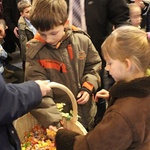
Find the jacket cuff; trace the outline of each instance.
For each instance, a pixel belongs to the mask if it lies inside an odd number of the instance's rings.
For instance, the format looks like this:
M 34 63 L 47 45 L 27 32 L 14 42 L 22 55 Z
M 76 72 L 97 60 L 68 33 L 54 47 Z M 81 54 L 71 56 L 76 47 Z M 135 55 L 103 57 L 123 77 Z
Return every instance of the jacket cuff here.
M 88 89 L 92 94 L 94 87 L 91 83 L 87 82 L 84 82 L 82 85 L 82 87 Z
M 72 131 L 65 129 L 61 129 L 57 131 L 55 139 L 55 142 L 57 150 L 68 150 L 66 149 L 70 150 L 73 150 L 75 139 L 76 136 L 79 135 L 79 134 L 73 131 Z

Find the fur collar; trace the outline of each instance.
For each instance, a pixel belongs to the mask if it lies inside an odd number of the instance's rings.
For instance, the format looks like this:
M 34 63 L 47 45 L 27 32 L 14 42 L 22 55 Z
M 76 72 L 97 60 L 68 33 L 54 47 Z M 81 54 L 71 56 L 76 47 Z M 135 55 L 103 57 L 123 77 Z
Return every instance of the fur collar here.
M 147 96 L 150 95 L 150 77 L 143 77 L 145 78 L 140 78 L 133 80 L 129 82 L 122 82 L 124 81 L 116 83 L 110 90 L 110 95 L 109 106 L 113 105 L 116 100 L 122 98 L 129 97 L 133 97 L 142 98 Z

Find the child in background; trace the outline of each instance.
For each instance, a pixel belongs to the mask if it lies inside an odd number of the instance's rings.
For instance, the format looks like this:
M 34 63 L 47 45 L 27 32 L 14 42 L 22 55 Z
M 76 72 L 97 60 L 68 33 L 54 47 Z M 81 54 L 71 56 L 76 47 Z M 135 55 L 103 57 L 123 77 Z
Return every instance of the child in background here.
M 7 28 L 5 21 L 2 19 L 0 19 L 0 72 L 3 76 L 5 78 L 11 78 L 14 73 L 14 71 L 12 70 L 7 69 L 5 65 L 6 65 L 5 61 L 7 57 L 7 52 L 3 49 L 2 45 L 4 42 L 3 38 L 5 37 L 5 31 Z
M 109 104 L 107 109 L 101 122 L 90 132 L 84 136 L 74 132 L 64 129 L 57 130 L 56 128 L 50 127 L 52 130 L 57 131 L 55 141 L 57 150 L 101 150 L 108 150 L 112 149 L 119 150 L 132 150 L 130 149 L 139 150 L 148 150 L 150 146 L 150 104 L 150 77 L 146 75 L 146 71 L 150 66 L 150 42 L 146 32 L 133 26 L 123 26 L 114 30 L 110 36 L 106 39 L 102 45 L 102 53 L 106 61 L 106 69 L 112 76 L 116 82 L 111 88 L 109 92 L 106 93 L 108 99 L 108 95 L 110 95 L 108 102 Z M 105 95 L 98 92 L 96 95 L 96 99 Z
M 140 26 L 141 24 L 142 19 L 141 14 L 141 10 L 140 6 L 135 3 L 130 3 L 132 4 L 128 4 L 129 8 L 130 16 L 130 21 L 132 25 L 136 27 L 141 28 Z
M 95 48 L 90 39 L 82 30 L 72 29 L 66 24 L 68 16 L 67 13 L 67 5 L 65 0 L 38 0 L 33 2 L 31 14 L 30 18 L 31 22 L 37 30 L 39 34 L 36 35 L 33 40 L 30 40 L 27 44 L 28 49 L 26 55 L 25 80 L 29 80 L 44 79 L 59 83 L 64 85 L 70 89 L 74 95 L 77 100 L 79 120 L 83 125 L 86 129 L 91 130 L 94 124 L 94 118 L 96 111 L 96 106 L 94 101 L 92 100 L 93 94 L 99 86 L 100 82 L 99 72 L 101 67 L 101 60 L 98 53 Z M 57 109 L 55 103 L 61 102 L 66 103 L 64 110 L 64 112 L 69 112 L 72 108 L 70 99 L 66 93 L 61 90 L 57 89 L 53 89 L 50 94 L 43 98 L 41 105 L 36 109 L 31 112 L 37 120 L 41 122 L 43 126 L 47 127 L 52 124 L 58 124 L 61 119 L 60 113 Z
M 21 16 L 20 17 L 18 21 L 18 25 L 19 37 L 21 48 L 21 53 L 23 64 L 23 69 L 25 69 L 25 65 L 26 55 L 25 57 L 26 49 L 26 45 L 27 41 L 31 40 L 34 36 L 36 34 L 36 30 L 30 22 L 30 18 L 31 4 L 29 1 L 30 0 L 21 0 L 18 4 L 18 9 L 19 11 Z

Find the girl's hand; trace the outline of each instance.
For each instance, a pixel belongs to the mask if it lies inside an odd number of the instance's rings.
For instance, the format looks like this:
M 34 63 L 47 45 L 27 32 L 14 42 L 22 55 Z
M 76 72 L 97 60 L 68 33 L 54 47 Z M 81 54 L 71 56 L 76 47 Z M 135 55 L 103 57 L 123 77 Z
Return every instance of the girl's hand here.
M 107 90 L 103 89 L 97 92 L 95 98 L 95 100 L 97 103 L 99 98 L 104 98 L 102 99 L 108 100 L 109 96 L 109 92 Z
M 46 130 L 48 138 L 52 140 L 53 141 L 55 141 L 56 132 L 60 129 L 63 129 L 63 127 L 58 128 L 55 126 L 50 125 L 49 127 L 50 128 Z
M 51 126 L 50 124 L 49 129 L 46 129 L 47 134 L 48 138 L 52 140 L 53 141 L 55 141 L 56 132 L 59 130 L 55 127 L 57 126 Z

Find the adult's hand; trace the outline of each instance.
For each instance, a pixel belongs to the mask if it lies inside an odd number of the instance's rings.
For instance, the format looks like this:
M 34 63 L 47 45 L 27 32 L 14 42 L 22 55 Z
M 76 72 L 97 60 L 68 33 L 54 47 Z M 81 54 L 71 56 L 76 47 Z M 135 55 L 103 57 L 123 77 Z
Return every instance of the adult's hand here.
M 142 10 L 145 6 L 145 5 L 143 1 L 144 0 L 135 0 L 135 2 L 138 6 L 139 4 L 139 6 Z
M 45 81 L 39 80 L 34 81 L 38 84 L 41 90 L 42 96 L 44 96 L 49 92 L 50 92 L 51 89 L 49 85 L 49 80 L 43 80 Z

